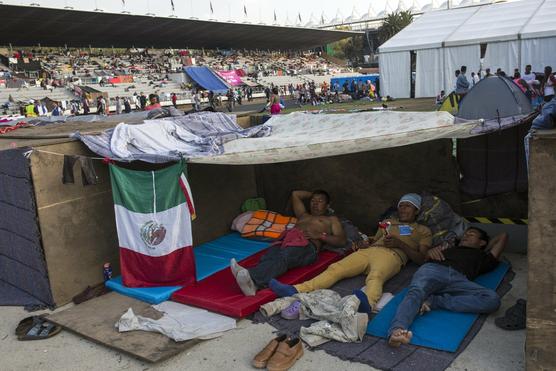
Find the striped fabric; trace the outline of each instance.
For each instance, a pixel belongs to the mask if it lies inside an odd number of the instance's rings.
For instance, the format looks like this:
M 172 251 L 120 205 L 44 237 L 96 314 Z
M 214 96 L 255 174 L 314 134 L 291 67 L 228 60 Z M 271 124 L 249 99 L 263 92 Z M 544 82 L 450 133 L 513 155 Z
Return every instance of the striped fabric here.
M 181 163 L 156 171 L 137 171 L 124 169 L 111 164 L 110 170 L 118 238 L 120 247 L 120 259 L 123 283 L 126 287 L 172 286 L 189 284 L 195 282 L 195 265 L 192 247 L 191 219 L 196 215 L 189 187 L 183 172 L 185 166 Z

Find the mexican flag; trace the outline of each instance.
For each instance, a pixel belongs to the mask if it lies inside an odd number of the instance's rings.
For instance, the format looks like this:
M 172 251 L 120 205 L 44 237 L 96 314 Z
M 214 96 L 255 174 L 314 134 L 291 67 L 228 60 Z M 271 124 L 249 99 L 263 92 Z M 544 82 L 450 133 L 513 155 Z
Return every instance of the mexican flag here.
M 138 171 L 125 169 L 110 163 L 110 172 L 120 253 L 120 260 L 123 284 L 129 287 L 143 287 L 185 285 L 196 282 L 195 263 L 192 246 L 191 220 L 195 218 L 195 210 L 189 186 L 184 173 L 184 162 L 156 171 Z

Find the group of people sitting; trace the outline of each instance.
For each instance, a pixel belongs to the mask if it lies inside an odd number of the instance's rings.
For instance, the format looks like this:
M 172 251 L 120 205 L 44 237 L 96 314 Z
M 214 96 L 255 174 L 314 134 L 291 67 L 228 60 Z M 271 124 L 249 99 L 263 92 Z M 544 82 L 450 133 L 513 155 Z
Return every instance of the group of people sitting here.
M 359 311 L 370 315 L 378 311 L 377 305 L 383 294 L 383 284 L 398 273 L 410 261 L 420 265 L 411 282 L 407 293 L 390 325 L 388 342 L 393 348 L 410 342 L 412 334 L 409 328 L 417 315 L 438 308 L 457 312 L 488 313 L 498 310 L 500 299 L 496 292 L 473 282 L 476 277 L 494 269 L 507 242 L 507 234 L 500 234 L 491 240 L 486 232 L 476 227 L 469 227 L 455 246 L 449 247 L 445 244 L 433 247 L 431 229 L 416 222 L 421 207 L 422 197 L 413 193 L 402 196 L 397 205 L 397 216 L 382 221 L 374 237 L 352 244 L 354 252 L 328 267 L 325 271 L 314 278 L 296 285 L 287 285 L 279 282 L 276 278 L 293 268 L 309 265 L 316 261 L 320 250 L 326 245 L 341 247 L 346 245 L 347 239 L 339 218 L 334 215 L 329 215 L 330 197 L 326 191 L 319 190 L 312 192 L 295 190 L 292 194 L 293 211 L 298 220 L 295 227 L 284 232 L 277 241 L 273 243 L 257 265 L 248 269 L 242 267 L 232 258 L 231 270 L 242 292 L 246 295 L 255 295 L 258 289 L 269 287 L 279 298 L 331 287 L 340 280 L 366 273 L 366 284 L 364 289 L 356 289 L 353 293 L 360 301 Z M 299 311 L 299 301 L 285 311 Z M 309 211 L 305 205 L 304 200 L 309 200 Z

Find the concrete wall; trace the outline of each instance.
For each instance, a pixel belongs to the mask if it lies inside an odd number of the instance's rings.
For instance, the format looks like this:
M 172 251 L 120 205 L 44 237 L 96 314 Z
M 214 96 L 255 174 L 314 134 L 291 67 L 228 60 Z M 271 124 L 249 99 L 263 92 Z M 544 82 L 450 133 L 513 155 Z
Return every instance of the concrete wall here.
M 378 218 L 389 206 L 396 204 L 399 197 L 405 193 L 427 190 L 449 202 L 455 210 L 459 210 L 458 172 L 452 154 L 452 140 L 439 140 L 430 142 L 401 147 L 319 159 L 264 165 L 258 167 L 260 186 L 271 210 L 284 211 L 291 191 L 295 189 L 325 189 L 330 193 L 332 200 L 332 209 L 351 220 L 364 232 L 375 231 Z
M 529 214 L 528 257 L 528 292 L 527 315 L 526 361 L 527 370 L 556 370 L 556 231 L 556 215 L 553 208 L 556 203 L 556 183 L 552 177 L 556 172 L 556 130 L 545 133 L 538 133 L 530 143 L 529 182 L 529 199 L 530 203 Z
M 75 184 L 62 184 L 61 180 L 62 174 L 63 156 L 51 153 L 93 155 L 80 141 L 39 147 L 39 149 L 50 153 L 35 151 L 31 158 L 31 168 L 43 245 L 54 302 L 59 305 L 69 302 L 73 296 L 82 291 L 88 285 L 93 285 L 102 281 L 102 264 L 111 261 L 115 274 L 119 274 L 119 255 L 112 196 L 107 165 L 98 160 L 93 162 L 101 184 L 90 186 L 82 186 L 79 165 L 75 165 Z M 198 214 L 198 218 L 192 224 L 195 245 L 218 237 L 228 232 L 232 219 L 239 214 L 241 205 L 244 200 L 257 195 L 254 168 L 250 166 L 236 166 L 190 165 L 188 168 L 189 180 Z M 159 167 L 146 164 L 134 164 L 134 168 L 151 169 Z

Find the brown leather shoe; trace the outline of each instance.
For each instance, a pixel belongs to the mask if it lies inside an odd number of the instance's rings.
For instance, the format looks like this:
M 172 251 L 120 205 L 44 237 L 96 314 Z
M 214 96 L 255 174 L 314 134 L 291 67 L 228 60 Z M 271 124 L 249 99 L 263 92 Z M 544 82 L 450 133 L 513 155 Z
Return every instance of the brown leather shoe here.
M 270 371 L 286 371 L 295 364 L 295 362 L 303 356 L 303 348 L 301 340 L 299 338 L 295 338 L 280 343 L 274 354 L 270 359 L 267 364 L 267 369 Z
M 252 361 L 253 367 L 257 368 L 261 368 L 261 369 L 266 367 L 269 360 L 275 352 L 281 342 L 282 343 L 288 339 L 287 335 L 284 334 L 272 340 L 256 355 Z

